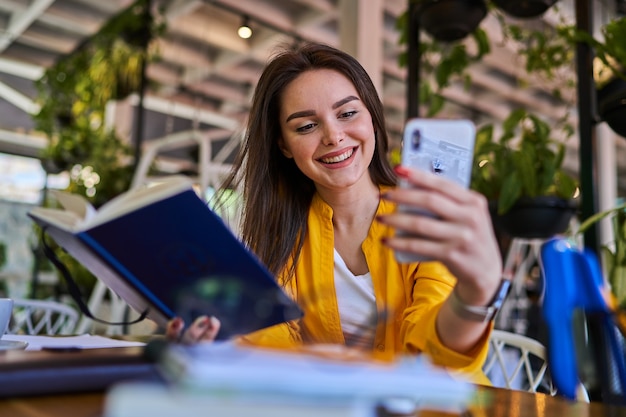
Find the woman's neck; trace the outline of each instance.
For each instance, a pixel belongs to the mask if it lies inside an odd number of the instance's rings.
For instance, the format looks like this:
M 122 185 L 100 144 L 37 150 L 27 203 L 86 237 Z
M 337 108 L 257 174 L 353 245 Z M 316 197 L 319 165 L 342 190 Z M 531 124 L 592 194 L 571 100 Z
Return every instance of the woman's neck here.
M 375 185 L 368 176 L 367 178 L 348 188 L 338 190 L 330 189 L 317 189 L 320 196 L 333 210 L 333 223 L 336 228 L 349 228 L 357 225 L 361 225 L 365 221 L 369 226 L 377 209 L 380 198 L 379 186 Z

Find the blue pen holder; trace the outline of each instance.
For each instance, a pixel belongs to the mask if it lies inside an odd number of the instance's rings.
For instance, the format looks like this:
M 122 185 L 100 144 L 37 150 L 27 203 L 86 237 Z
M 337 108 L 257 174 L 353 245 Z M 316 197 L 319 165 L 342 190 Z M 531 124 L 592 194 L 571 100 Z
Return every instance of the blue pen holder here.
M 599 262 L 594 253 L 588 250 L 579 248 L 570 240 L 563 238 L 556 238 L 543 243 L 541 250 L 541 260 L 545 282 L 545 290 L 543 306 L 543 314 L 548 330 L 548 361 L 553 382 L 559 394 L 570 399 L 575 399 L 579 378 L 572 320 L 574 311 L 580 309 L 595 318 L 599 326 L 594 333 L 601 335 L 600 346 L 595 347 L 602 349 L 610 357 L 594 365 L 602 378 L 612 378 L 616 381 L 601 381 L 602 388 L 616 385 L 623 404 L 626 391 L 626 368 L 622 343 L 616 330 L 615 314 L 609 300 L 609 292 L 603 279 Z M 600 369 L 608 366 L 612 369 Z

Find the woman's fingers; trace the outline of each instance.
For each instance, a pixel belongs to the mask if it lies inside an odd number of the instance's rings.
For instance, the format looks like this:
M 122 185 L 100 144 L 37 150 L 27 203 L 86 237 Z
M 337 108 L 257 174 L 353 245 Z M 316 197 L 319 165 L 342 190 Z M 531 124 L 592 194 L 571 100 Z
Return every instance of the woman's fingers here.
M 215 340 L 220 327 L 220 323 L 218 319 L 214 317 L 200 316 L 194 321 L 184 333 L 180 341 L 185 344 L 194 344 L 200 342 L 210 342 Z
M 176 317 L 168 322 L 167 325 L 165 335 L 168 340 L 172 341 L 176 341 L 180 340 L 181 336 L 181 332 L 183 331 L 184 326 L 184 322 L 180 317 Z
M 468 192 L 468 188 L 454 181 L 449 178 L 425 171 L 403 166 L 397 166 L 394 170 L 400 179 L 409 185 L 429 191 L 436 191 L 441 193 L 454 200 L 461 202 L 464 195 Z
M 479 296 L 489 293 L 499 281 L 501 272 L 501 262 L 499 250 L 491 222 L 487 201 L 484 196 L 465 188 L 447 179 L 407 168 L 401 167 L 396 171 L 403 181 L 410 183 L 413 187 L 399 187 L 385 193 L 384 198 L 407 208 L 376 218 L 381 222 L 405 233 L 387 238 L 384 243 L 392 249 L 413 253 L 444 263 L 457 278 L 461 286 L 475 290 Z M 420 213 L 430 212 L 434 216 L 426 216 Z
M 214 341 L 219 331 L 221 325 L 219 321 L 216 317 L 200 316 L 189 326 L 189 328 L 183 331 L 184 327 L 184 322 L 179 316 L 168 322 L 166 330 L 166 339 L 173 341 L 178 341 L 184 344 L 194 344 L 200 342 L 210 342 Z

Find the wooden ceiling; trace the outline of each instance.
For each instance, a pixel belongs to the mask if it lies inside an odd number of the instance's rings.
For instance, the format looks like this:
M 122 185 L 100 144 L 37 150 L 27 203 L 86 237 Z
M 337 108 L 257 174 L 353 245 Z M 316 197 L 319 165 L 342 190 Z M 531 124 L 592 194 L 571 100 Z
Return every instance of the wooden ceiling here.
M 147 139 L 154 139 L 199 126 L 213 136 L 236 142 L 248 112 L 251 93 L 265 63 L 277 44 L 301 39 L 318 41 L 341 47 L 339 29 L 344 17 L 339 12 L 341 0 L 153 0 L 154 7 L 164 6 L 168 30 L 164 36 L 156 41 L 161 59 L 146 68 L 151 84 L 144 103 L 154 119 L 146 133 Z M 45 144 L 45 140 L 33 133 L 29 114 L 36 111 L 32 81 L 40 77 L 44 69 L 74 50 L 112 17 L 132 4 L 131 0 L 1 0 L 0 5 L 0 151 L 33 155 Z M 549 83 L 541 80 L 527 80 L 520 57 L 508 44 L 493 42 L 493 52 L 471 69 L 472 85 L 468 90 L 458 82 L 444 91 L 450 103 L 445 110 L 443 116 L 470 118 L 478 124 L 503 120 L 511 109 L 523 106 L 534 110 L 549 120 L 557 120 L 567 108 L 551 96 Z M 373 0 L 382 2 L 381 28 L 384 60 L 379 64 L 382 77 L 381 93 L 392 138 L 398 144 L 406 116 L 406 68 L 398 66 L 398 57 L 403 48 L 398 45 L 399 35 L 395 27 L 396 20 L 406 9 L 408 0 Z M 617 141 L 620 189 L 626 190 L 626 141 Z M 567 167 L 574 172 L 578 171 L 577 141 L 575 137 L 568 140 Z M 240 39 L 236 33 L 244 15 L 249 17 L 254 34 L 250 40 Z M 497 20 L 489 17 L 481 23 L 493 39 L 501 39 Z M 573 0 L 560 0 L 560 13 L 573 19 Z M 551 11 L 530 25 L 553 24 L 557 15 Z M 598 14 L 604 19 L 609 6 L 598 0 Z M 575 124 L 577 119 L 574 111 L 570 118 Z M 573 98 L 574 90 L 566 91 Z

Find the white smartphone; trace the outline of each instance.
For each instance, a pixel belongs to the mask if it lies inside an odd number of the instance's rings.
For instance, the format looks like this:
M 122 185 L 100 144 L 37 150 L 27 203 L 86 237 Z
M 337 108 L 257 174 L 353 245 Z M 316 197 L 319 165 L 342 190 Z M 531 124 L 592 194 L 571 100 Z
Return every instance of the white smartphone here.
M 416 168 L 442 176 L 467 188 L 470 184 L 476 129 L 473 121 L 461 119 L 452 120 L 442 119 L 429 119 L 413 118 L 406 123 L 403 136 L 401 162 L 403 166 Z M 396 251 L 396 259 L 400 262 L 404 263 L 429 260 L 427 258 L 411 253 Z M 398 210 L 432 217 L 431 213 L 405 206 L 400 204 Z M 400 181 L 400 187 L 411 187 L 404 181 Z M 398 231 L 397 234 L 406 236 L 406 232 Z

